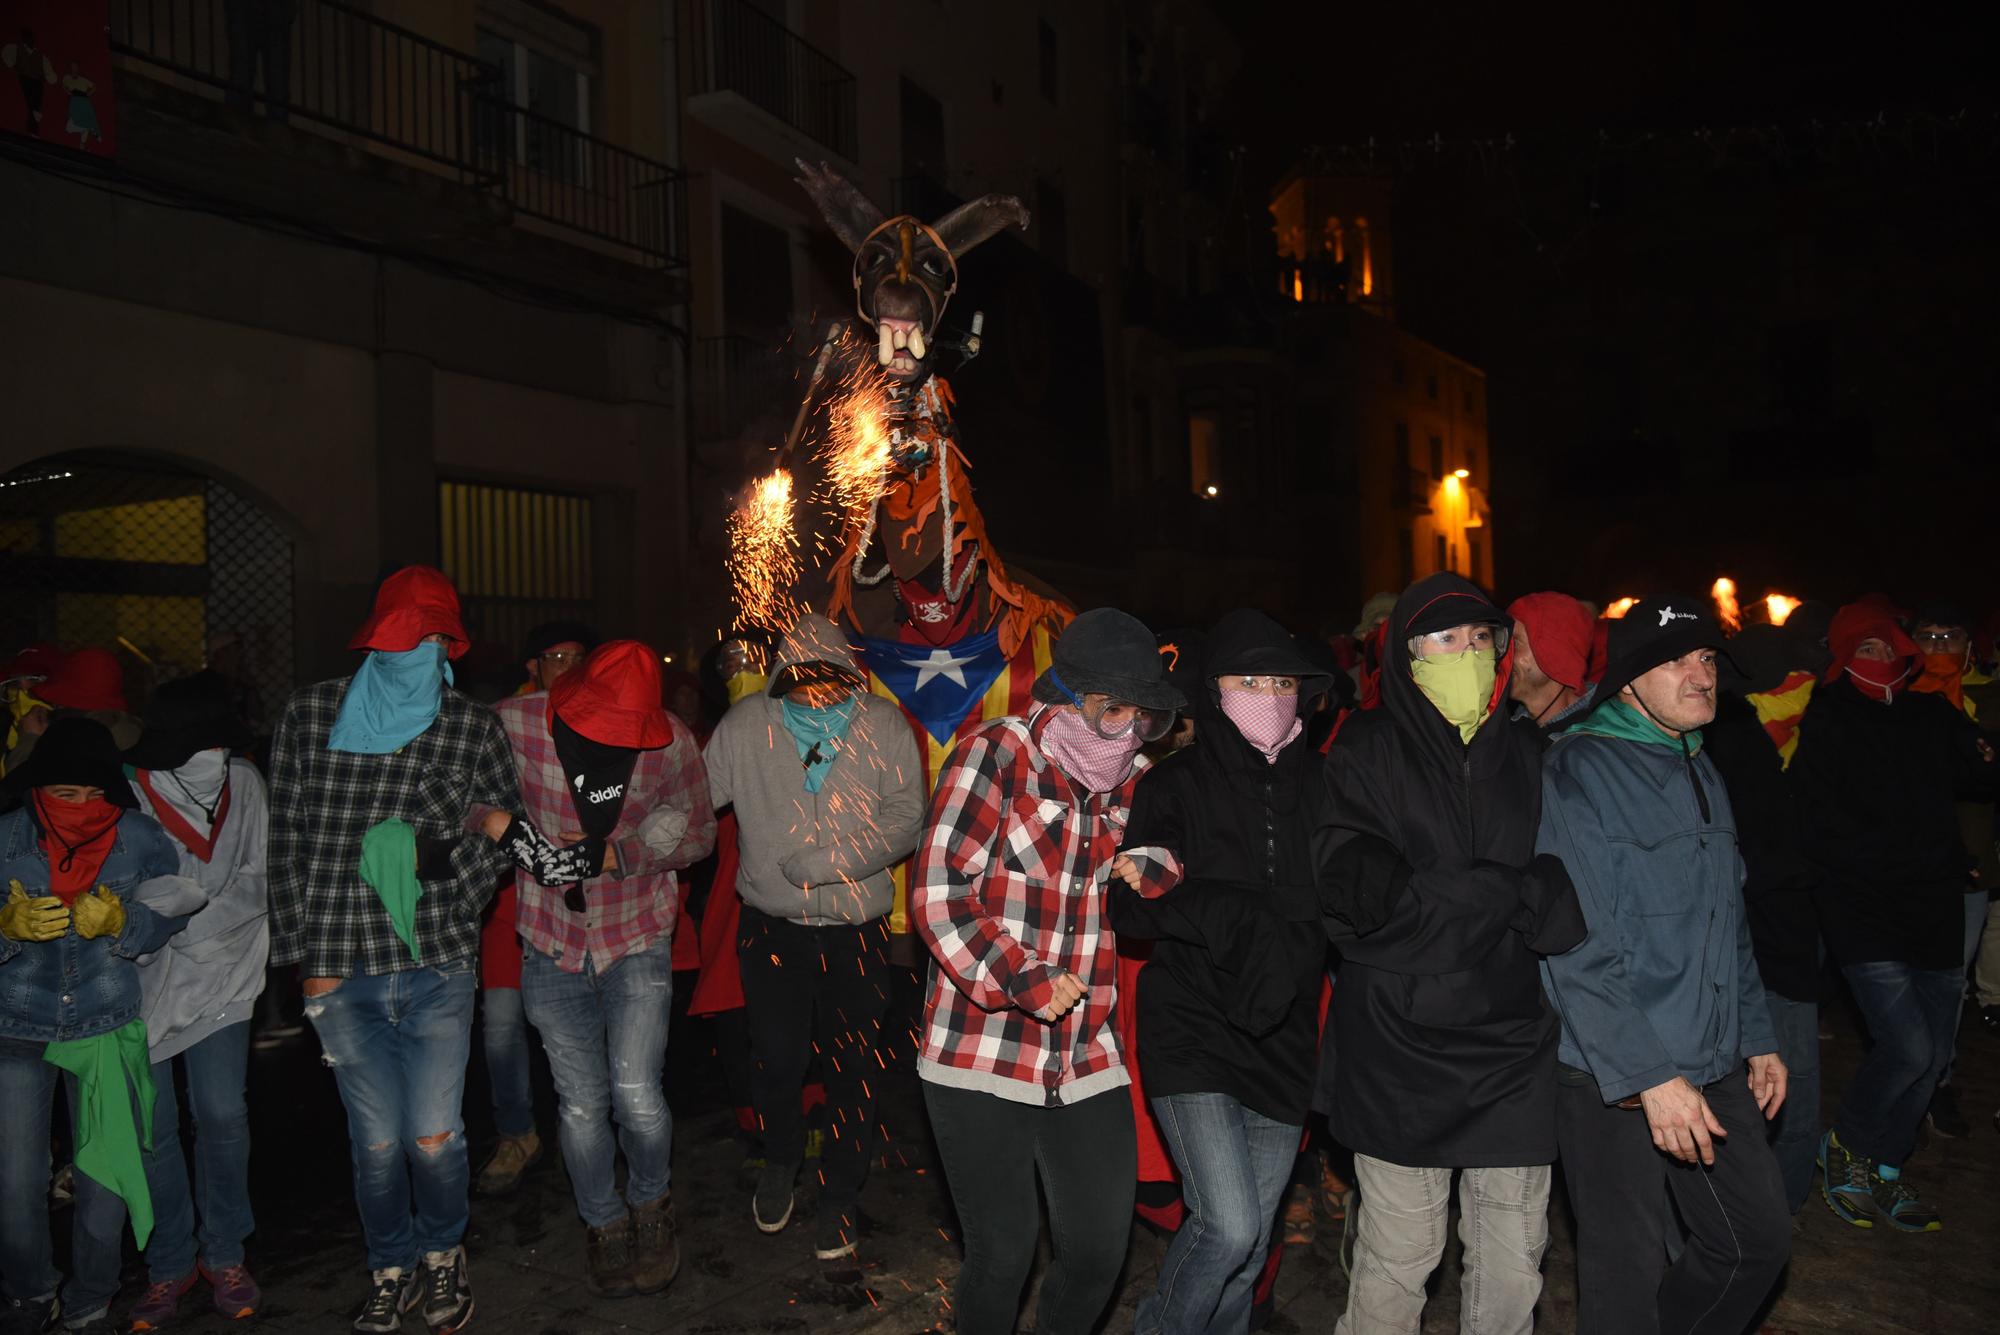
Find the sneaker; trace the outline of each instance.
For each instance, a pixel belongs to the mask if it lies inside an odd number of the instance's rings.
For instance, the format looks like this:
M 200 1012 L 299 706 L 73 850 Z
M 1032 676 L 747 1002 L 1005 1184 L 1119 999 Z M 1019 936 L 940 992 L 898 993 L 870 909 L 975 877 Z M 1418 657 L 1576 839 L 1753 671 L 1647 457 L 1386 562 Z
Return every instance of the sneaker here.
M 1328 1165 L 1323 1163 L 1321 1173 L 1319 1211 L 1328 1222 L 1341 1222 L 1347 1218 L 1354 1196 L 1354 1188 Z
M 786 1228 L 792 1215 L 795 1201 L 794 1186 L 798 1165 L 767 1163 L 760 1173 L 753 1197 L 753 1218 L 757 1228 L 766 1234 L 774 1234 Z
M 815 1236 L 815 1258 L 820 1261 L 833 1261 L 856 1255 L 858 1249 L 859 1221 L 859 1210 L 852 1202 L 842 1206 L 822 1198 L 817 1211 L 818 1219 Z
M 402 1314 L 411 1307 L 419 1290 L 413 1275 L 406 1274 L 401 1268 L 394 1267 L 371 1272 L 371 1292 L 353 1321 L 351 1329 L 356 1332 L 384 1335 L 402 1330 Z
M 215 1309 L 226 1318 L 234 1320 L 246 1319 L 256 1316 L 261 1307 L 261 1291 L 245 1266 L 240 1263 L 212 1271 L 205 1265 L 199 1266 L 199 1273 L 211 1286 Z
M 1942 1219 L 1936 1208 L 1922 1201 L 1897 1170 L 1889 1169 L 1890 1176 L 1885 1178 L 1879 1171 L 1873 1175 L 1874 1196 L 1884 1221 L 1892 1228 L 1909 1232 L 1941 1232 Z
M 680 1255 L 670 1193 L 651 1203 L 634 1207 L 632 1213 L 632 1281 L 637 1294 L 650 1295 L 662 1292 L 674 1281 L 680 1266 Z
M 506 1196 L 517 1188 L 524 1173 L 541 1159 L 543 1148 L 538 1133 L 531 1131 L 523 1136 L 502 1138 L 478 1175 L 476 1189 L 483 1196 Z
M 150 1284 L 129 1314 L 129 1331 L 153 1331 L 164 1327 L 176 1317 L 180 1300 L 194 1287 L 197 1274 L 191 1272 L 178 1279 Z
M 1283 1242 L 1286 1246 L 1311 1244 L 1315 1238 L 1314 1188 L 1308 1183 L 1298 1183 L 1288 1190 L 1283 1217 Z
M 40 1335 L 60 1329 L 62 1312 L 59 1297 L 53 1295 L 37 1300 L 8 1299 L 0 1310 L 0 1333 L 7 1335 Z
M 1928 1129 L 1941 1138 L 1962 1139 L 1970 1135 L 1970 1125 L 1960 1108 L 1956 1088 L 1951 1084 L 1946 1083 L 1936 1086 L 1925 1118 Z
M 586 1286 L 596 1296 L 611 1298 L 631 1297 L 635 1291 L 632 1274 L 633 1248 L 632 1224 L 629 1217 L 599 1228 L 586 1227 Z
M 1845 1222 L 1861 1228 L 1871 1228 L 1881 1209 L 1875 1193 L 1875 1179 L 1869 1159 L 1851 1153 L 1840 1143 L 1830 1129 L 1821 1139 L 1817 1162 L 1823 1175 L 1822 1194 L 1830 1209 Z
M 424 1258 L 420 1280 L 422 1314 L 431 1335 L 454 1335 L 468 1326 L 474 1313 L 474 1301 L 465 1251 L 462 1245 L 443 1252 L 427 1253 Z

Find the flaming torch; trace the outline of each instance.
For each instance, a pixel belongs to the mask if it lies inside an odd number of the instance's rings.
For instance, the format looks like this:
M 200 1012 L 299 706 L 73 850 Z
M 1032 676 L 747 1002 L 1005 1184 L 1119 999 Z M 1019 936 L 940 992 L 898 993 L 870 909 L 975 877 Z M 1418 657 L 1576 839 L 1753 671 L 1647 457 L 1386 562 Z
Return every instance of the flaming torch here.
M 1735 581 L 1725 576 L 1717 579 L 1712 586 L 1711 594 L 1724 630 L 1734 633 L 1742 628 L 1741 610 L 1738 602 Z
M 1774 592 L 1767 595 L 1764 601 L 1770 625 L 1783 626 L 1790 615 L 1800 605 L 1801 600 L 1779 593 Z
M 1602 614 L 1603 619 L 1622 619 L 1639 600 L 1635 597 L 1628 597 L 1617 598 L 1606 606 Z
M 730 549 L 728 564 L 738 610 L 737 625 L 782 633 L 805 610 L 792 593 L 801 572 L 799 541 L 794 522 L 793 478 L 789 471 L 781 467 L 753 483 L 727 522 Z

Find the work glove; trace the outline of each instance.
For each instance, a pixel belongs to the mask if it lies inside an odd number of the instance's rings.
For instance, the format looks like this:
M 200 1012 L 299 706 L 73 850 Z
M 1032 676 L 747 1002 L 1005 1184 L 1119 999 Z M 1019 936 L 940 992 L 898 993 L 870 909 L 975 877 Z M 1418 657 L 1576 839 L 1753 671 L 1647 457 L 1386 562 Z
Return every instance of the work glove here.
M 79 896 L 75 902 L 73 914 L 78 935 L 86 939 L 116 936 L 122 932 L 126 919 L 126 911 L 119 897 L 100 884 L 94 892 Z
M 10 894 L 4 906 L 0 906 L 0 934 L 10 939 L 26 942 L 45 942 L 57 939 L 67 932 L 72 912 L 54 895 L 29 899 L 19 879 L 10 880 Z

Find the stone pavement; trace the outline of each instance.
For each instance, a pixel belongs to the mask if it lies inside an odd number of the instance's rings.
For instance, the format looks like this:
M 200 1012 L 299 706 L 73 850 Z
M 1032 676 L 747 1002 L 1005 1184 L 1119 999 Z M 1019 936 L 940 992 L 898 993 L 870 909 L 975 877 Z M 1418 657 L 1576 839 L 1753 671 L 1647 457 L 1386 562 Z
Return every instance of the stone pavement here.
M 810 1199 L 787 1233 L 765 1237 L 751 1223 L 739 1144 L 705 1045 L 707 1026 L 681 1022 L 674 1030 L 668 1083 L 678 1115 L 674 1186 L 683 1252 L 682 1274 L 665 1296 L 614 1301 L 594 1299 L 584 1288 L 582 1234 L 554 1148 L 510 1200 L 475 1200 L 469 1246 L 480 1311 L 473 1329 L 524 1335 L 585 1335 L 621 1331 L 724 1335 L 803 1331 L 895 1335 L 927 1329 L 939 1319 L 958 1257 L 949 1205 L 928 1138 L 905 1042 L 883 1083 L 884 1151 L 862 1201 L 867 1222 L 859 1270 L 823 1266 L 811 1257 Z M 1773 1333 L 2000 1330 L 2000 1138 L 1990 1118 L 2000 1102 L 2000 1042 L 1972 1020 L 1965 1026 L 1960 1079 L 1974 1134 L 1963 1141 L 1934 1140 L 1911 1164 L 1911 1176 L 1941 1204 L 1947 1230 L 1934 1236 L 1860 1231 L 1839 1223 L 1814 1196 L 1798 1221 L 1793 1264 L 1764 1329 Z M 286 1051 L 260 1055 L 252 1071 L 256 1211 L 261 1224 L 250 1257 L 269 1298 L 260 1326 L 281 1332 L 343 1332 L 366 1279 L 348 1179 L 345 1134 L 329 1073 L 317 1066 L 310 1035 Z M 1289 1250 L 1271 1330 L 1330 1331 L 1345 1302 L 1336 1229 L 1323 1229 L 1316 1244 Z M 1572 1232 L 1558 1182 L 1539 1331 L 1572 1332 L 1575 1308 Z M 1105 1330 L 1129 1331 L 1134 1304 L 1151 1282 L 1166 1240 L 1136 1226 L 1123 1291 Z M 1826 1055 L 1829 1110 L 1862 1049 L 1853 1017 L 1835 1009 Z M 1457 1243 L 1433 1283 L 1425 1331 L 1457 1330 Z M 475 1056 L 467 1113 L 476 1169 L 485 1145 L 484 1080 Z M 175 1328 L 204 1333 L 240 1328 L 212 1316 L 191 1317 Z

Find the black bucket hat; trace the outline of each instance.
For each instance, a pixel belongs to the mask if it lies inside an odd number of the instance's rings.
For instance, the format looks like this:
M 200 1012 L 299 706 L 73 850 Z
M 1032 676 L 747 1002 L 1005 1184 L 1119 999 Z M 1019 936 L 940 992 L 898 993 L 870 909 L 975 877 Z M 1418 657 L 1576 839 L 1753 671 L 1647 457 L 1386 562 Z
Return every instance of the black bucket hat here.
M 137 808 L 137 800 L 128 781 L 112 733 L 100 722 L 78 714 L 56 718 L 38 739 L 28 759 L 6 776 L 3 787 L 10 798 L 23 800 L 30 789 L 62 785 L 100 788 L 108 802 L 127 808 Z
M 147 702 L 142 736 L 125 754 L 125 762 L 136 769 L 158 772 L 179 768 L 198 752 L 219 748 L 241 751 L 248 743 L 247 731 L 230 705 L 228 683 L 219 673 L 205 670 L 159 686 Z
M 1729 654 L 1727 641 L 1705 598 L 1683 595 L 1652 595 L 1634 604 L 1623 617 L 1612 621 L 1608 632 L 1607 665 L 1593 698 L 1599 703 L 1611 701 L 1636 678 L 1657 667 L 1699 649 L 1711 648 L 1734 669 L 1735 661 Z
M 1053 649 L 1051 665 L 1035 680 L 1033 698 L 1044 703 L 1060 704 L 1095 692 L 1146 709 L 1167 712 L 1186 708 L 1185 696 L 1168 680 L 1166 664 L 1153 633 L 1138 619 L 1116 608 L 1100 608 L 1080 613 L 1063 632 Z

